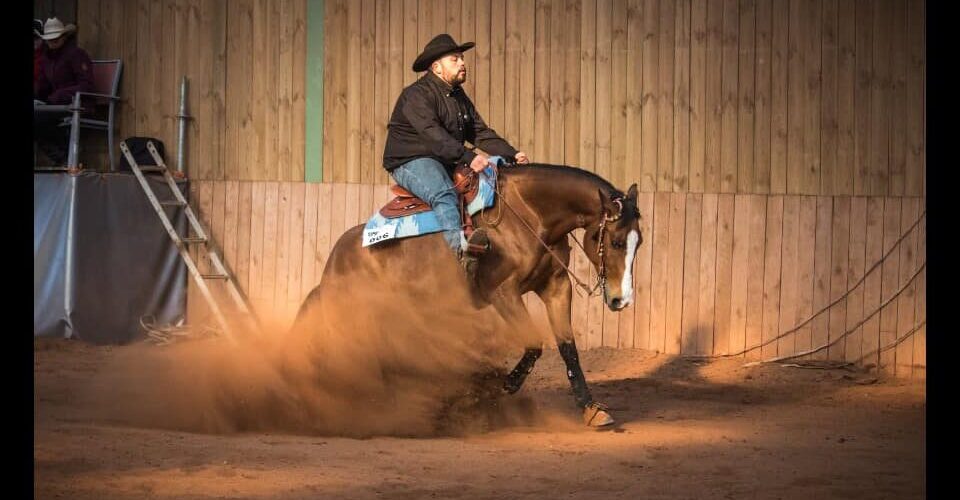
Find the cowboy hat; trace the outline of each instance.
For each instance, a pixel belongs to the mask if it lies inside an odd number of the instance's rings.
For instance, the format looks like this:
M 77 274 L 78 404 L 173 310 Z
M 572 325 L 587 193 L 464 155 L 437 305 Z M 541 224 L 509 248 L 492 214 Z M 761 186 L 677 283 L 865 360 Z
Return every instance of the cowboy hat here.
M 54 40 L 66 34 L 71 33 L 76 30 L 76 26 L 73 24 L 68 24 L 65 26 L 58 18 L 54 17 L 48 19 L 44 24 L 42 33 L 36 30 L 33 32 L 38 36 L 45 40 Z
M 436 36 L 428 42 L 423 51 L 415 60 L 412 67 L 413 71 L 420 72 L 427 70 L 432 62 L 445 55 L 456 52 L 463 52 L 475 46 L 474 42 L 467 42 L 459 46 L 450 35 L 445 33 Z

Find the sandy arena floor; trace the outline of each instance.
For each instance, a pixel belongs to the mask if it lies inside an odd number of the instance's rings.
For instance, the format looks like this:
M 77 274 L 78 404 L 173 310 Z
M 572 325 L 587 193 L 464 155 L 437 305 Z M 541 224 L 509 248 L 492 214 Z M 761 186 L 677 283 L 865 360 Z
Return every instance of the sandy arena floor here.
M 555 498 L 677 498 L 704 499 L 925 498 L 925 382 L 884 378 L 846 369 L 807 369 L 767 366 L 744 368 L 742 359 L 700 363 L 645 351 L 600 349 L 580 353 L 595 398 L 609 404 L 619 425 L 603 432 L 581 426 L 557 351 L 546 352 L 520 394 L 531 400 L 541 418 L 537 425 L 507 427 L 465 436 L 425 438 L 377 437 L 363 439 L 268 433 L 199 434 L 117 424 L 97 417 L 96 409 L 77 396 L 87 382 L 127 347 L 96 347 L 72 341 L 42 340 L 35 342 L 35 498 L 95 499 L 238 498 L 462 498 L 466 499 Z

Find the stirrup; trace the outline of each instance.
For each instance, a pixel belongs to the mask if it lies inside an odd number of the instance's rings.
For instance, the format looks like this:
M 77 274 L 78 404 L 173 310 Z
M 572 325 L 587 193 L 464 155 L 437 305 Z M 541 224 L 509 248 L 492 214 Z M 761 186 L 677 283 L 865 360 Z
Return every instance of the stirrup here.
M 475 228 L 467 242 L 467 247 L 465 253 L 473 255 L 481 255 L 487 252 L 491 246 L 485 229 L 481 228 Z

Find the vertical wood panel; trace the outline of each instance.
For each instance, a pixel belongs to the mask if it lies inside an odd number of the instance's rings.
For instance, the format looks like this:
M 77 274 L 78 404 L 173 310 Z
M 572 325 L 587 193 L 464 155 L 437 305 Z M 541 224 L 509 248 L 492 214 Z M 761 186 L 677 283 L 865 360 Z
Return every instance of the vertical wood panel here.
M 703 192 L 706 186 L 704 161 L 706 120 L 706 81 L 707 55 L 707 0 L 692 0 L 691 21 L 690 81 L 689 138 L 689 192 Z
M 707 356 L 713 352 L 714 345 L 717 283 L 716 274 L 717 265 L 718 203 L 719 199 L 717 194 L 704 194 L 701 215 L 700 251 L 699 264 L 699 315 L 698 326 L 696 330 L 696 353 Z
M 579 165 L 586 170 L 595 171 L 596 153 L 596 133 L 597 129 L 596 114 L 596 97 L 597 83 L 596 79 L 597 53 L 597 0 L 584 0 L 582 5 L 580 31 L 580 91 L 581 115 L 579 131 Z
M 837 124 L 837 148 L 833 176 L 833 188 L 828 192 L 834 194 L 854 194 L 855 150 L 855 93 L 857 76 L 856 71 L 856 35 L 857 25 L 855 19 L 856 3 L 851 1 L 838 2 L 837 11 L 838 18 L 837 27 L 838 47 L 837 58 L 837 110 L 836 114 Z
M 863 318 L 865 290 L 863 284 L 851 289 L 863 276 L 865 270 L 866 246 L 866 222 L 867 200 L 862 197 L 853 197 L 850 201 L 849 249 L 847 259 L 848 263 L 846 281 L 846 289 L 851 290 L 846 300 L 846 319 L 844 332 L 849 331 Z M 862 349 L 864 343 L 863 327 L 859 327 L 849 333 L 845 342 L 844 354 L 847 361 L 855 362 L 859 360 L 863 354 Z M 834 330 L 831 324 L 831 339 L 834 335 Z
M 821 149 L 817 152 L 820 156 L 820 181 L 817 193 L 825 195 L 834 194 L 837 183 L 837 150 L 839 126 L 838 115 L 839 110 L 838 101 L 839 86 L 838 81 L 838 22 L 839 18 L 837 0 L 823 0 L 822 7 L 822 15 L 819 21 L 822 25 L 821 61 L 822 69 L 822 79 L 820 83 L 822 127 L 821 131 Z
M 821 23 L 821 0 L 803 0 L 802 51 L 805 55 L 804 78 L 804 105 L 803 109 L 804 149 L 801 176 L 801 193 L 806 194 L 818 194 L 821 184 L 821 134 L 827 132 L 821 129 L 821 54 L 822 50 Z
M 847 291 L 849 284 L 849 258 L 851 247 L 850 237 L 851 233 L 851 199 L 847 197 L 834 198 L 831 234 L 832 239 L 829 278 L 829 298 L 830 302 L 839 298 Z M 849 298 L 835 305 L 829 312 L 828 338 L 831 342 L 837 339 L 846 332 L 847 307 L 851 304 Z M 860 355 L 858 351 L 852 355 L 845 352 L 845 348 L 851 343 L 846 338 L 830 349 L 829 359 L 838 360 L 848 360 Z M 826 304 L 815 303 L 813 308 L 818 309 Z
M 926 327 L 922 326 L 914 335 L 914 351 L 912 371 L 912 377 L 926 378 Z M 917 278 L 916 289 L 916 322 L 926 321 L 926 270 L 922 270 Z M 926 260 L 926 220 L 924 215 L 924 220 L 919 223 L 917 230 L 917 259 L 925 264 Z M 926 211 L 921 204 L 920 212 Z
M 731 310 L 734 281 L 743 281 L 743 274 L 733 274 L 734 231 L 736 222 L 735 215 L 735 196 L 731 194 L 721 194 L 718 200 L 717 223 L 717 248 L 716 275 L 715 320 L 713 346 L 712 354 L 726 354 L 730 352 L 731 334 Z
M 634 347 L 646 349 L 652 349 L 650 341 L 651 320 L 652 282 L 652 269 L 655 213 L 654 212 L 654 193 L 640 193 L 637 204 L 641 214 L 640 227 L 643 241 L 637 251 L 638 255 L 636 260 L 635 273 L 634 340 Z
M 651 297 L 650 328 L 648 348 L 660 352 L 665 352 L 665 339 L 668 295 L 667 282 L 669 275 L 667 265 L 669 252 L 671 207 L 671 194 L 659 192 L 654 194 L 653 226 L 652 237 L 650 238 L 652 259 L 651 268 Z
M 758 48 L 755 32 L 757 25 L 755 0 L 743 0 L 739 7 L 739 38 L 738 43 L 739 73 L 737 83 L 738 95 L 737 99 L 738 116 L 734 127 L 738 135 L 736 154 L 733 158 L 737 172 L 736 192 L 750 192 L 757 182 L 754 164 L 754 147 L 756 98 L 755 89 L 759 75 L 757 60 Z M 725 128 L 727 123 L 725 114 Z
M 490 28 L 489 41 L 490 59 L 489 74 L 483 78 L 489 78 L 489 98 L 487 115 L 483 115 L 490 127 L 509 140 L 505 133 L 508 128 L 505 124 L 505 101 L 507 97 L 506 82 L 506 75 L 508 68 L 505 67 L 506 60 L 505 47 L 506 37 L 505 33 L 506 9 L 504 0 L 490 0 Z
M 610 164 L 611 152 L 611 106 L 610 101 L 612 65 L 612 52 L 613 6 L 612 0 L 597 0 L 597 26 L 596 31 L 597 39 L 596 58 L 596 118 L 596 160 L 594 172 L 606 179 L 611 179 L 611 168 Z
M 704 155 L 704 192 L 721 192 L 723 187 L 721 148 L 723 133 L 722 127 L 723 97 L 723 48 L 722 44 L 724 31 L 723 24 L 723 2 L 715 1 L 707 3 L 707 38 L 706 49 L 704 118 L 705 122 Z
M 278 187 L 276 237 L 266 244 L 276 248 L 273 292 L 271 298 L 275 314 L 282 318 L 286 316 L 286 307 L 290 265 L 293 260 L 291 256 L 292 224 L 294 216 L 293 184 L 288 182 L 281 182 Z
M 681 350 L 681 323 L 683 291 L 684 266 L 686 206 L 687 195 L 680 193 L 671 193 L 670 197 L 669 234 L 669 243 L 667 256 L 666 297 L 665 340 L 665 352 L 671 354 L 679 354 Z
M 873 54 L 873 79 L 871 87 L 871 118 L 869 166 L 867 184 L 871 195 L 884 196 L 889 193 L 891 105 L 891 36 L 893 25 L 892 0 L 877 0 L 873 3 L 874 11 L 872 30 Z
M 925 74 L 925 0 L 909 0 L 907 8 L 907 48 L 906 113 L 906 163 L 905 194 L 912 196 L 924 195 L 923 182 L 925 170 Z
M 745 336 L 747 349 L 759 345 L 763 338 L 764 284 L 767 273 L 766 266 L 763 272 L 748 273 L 747 282 L 747 302 Z M 765 263 L 768 197 L 754 195 L 749 197 L 749 238 L 748 265 L 757 265 L 761 262 Z M 760 349 L 755 349 L 745 354 L 748 359 L 759 359 L 762 353 Z M 771 268 L 770 273 L 775 272 Z
M 780 284 L 779 325 L 776 333 L 781 334 L 791 329 L 796 325 L 797 311 L 797 294 L 799 287 L 798 275 L 799 265 L 798 245 L 799 241 L 800 211 L 800 196 L 784 196 L 783 201 L 783 206 L 780 267 Z M 776 355 L 786 355 L 796 353 L 797 332 L 782 338 L 770 346 L 775 348 Z
M 782 231 L 784 227 L 784 196 L 772 196 L 768 198 L 766 209 L 766 234 L 765 234 L 762 326 L 762 339 L 765 342 L 777 337 L 779 324 L 781 287 L 781 263 Z M 773 342 L 759 350 L 762 359 L 768 359 L 778 354 L 778 342 Z
M 518 143 L 516 147 L 530 155 L 534 152 L 535 109 L 534 94 L 535 57 L 536 47 L 535 42 L 536 26 L 535 3 L 531 0 L 521 3 L 519 10 L 519 28 L 520 46 L 519 65 L 526 69 L 517 68 L 517 76 L 519 80 L 519 120 Z M 587 132 L 593 134 L 596 127 L 590 124 L 587 128 Z M 595 71 L 588 71 L 593 79 Z M 593 43 L 590 48 L 596 48 Z M 534 66 L 531 70 L 530 63 Z M 595 89 L 595 84 L 590 86 Z
M 580 56 L 580 37 L 581 11 L 580 0 L 566 0 L 563 26 L 564 40 L 564 80 L 563 91 L 564 113 L 564 134 L 563 138 L 564 158 L 564 163 L 571 165 L 580 165 L 579 153 L 580 121 L 581 110 L 580 95 L 580 75 L 581 71 Z
M 659 69 L 659 34 L 657 29 L 659 13 L 657 0 L 646 0 L 641 4 L 640 17 L 641 24 L 640 41 L 640 51 L 638 64 L 642 65 L 639 79 L 635 78 L 637 73 L 630 74 L 630 88 L 640 84 L 639 101 L 631 102 L 630 116 L 640 120 L 639 132 L 641 148 L 640 152 L 641 164 L 639 187 L 644 191 L 655 191 L 657 186 L 658 148 L 658 131 L 659 127 L 658 106 L 659 97 L 657 92 Z M 630 38 L 634 38 L 631 28 Z M 630 158 L 637 158 L 632 154 Z
M 899 248 L 899 273 L 898 288 L 907 287 L 895 302 L 897 306 L 897 320 L 896 337 L 898 341 L 917 323 L 915 315 L 916 281 L 907 286 L 908 281 L 917 269 L 917 232 L 914 228 L 904 239 Z M 897 376 L 910 376 L 914 362 L 913 356 L 914 352 L 913 342 L 903 341 L 895 348 L 895 371 Z M 913 224 L 916 220 L 919 212 L 919 200 L 915 198 L 903 199 L 901 214 L 901 230 L 904 234 Z
M 831 239 L 831 212 L 822 213 L 818 198 L 813 196 L 801 196 L 800 228 L 798 248 L 798 304 L 795 324 L 803 321 L 827 304 L 830 292 Z M 801 350 L 822 345 L 828 340 L 829 312 L 824 312 L 797 333 L 797 349 Z M 814 245 L 814 252 L 808 251 L 811 241 Z M 814 357 L 826 357 L 825 353 L 819 352 Z
M 739 25 L 740 17 L 737 0 L 724 0 L 723 9 L 723 21 L 721 37 L 722 69 L 720 103 L 720 149 L 719 153 L 721 178 L 720 179 L 720 191 L 727 193 L 737 192 L 738 182 L 738 116 L 740 107 L 738 83 L 739 63 Z
M 771 112 L 770 141 L 770 193 L 787 193 L 788 104 L 788 77 L 792 68 L 788 62 L 789 18 L 790 13 L 788 0 L 771 0 L 773 3 L 771 9 L 771 73 L 770 106 Z
M 369 104 L 362 101 L 361 92 L 363 81 L 360 71 L 347 71 L 346 84 L 346 121 L 333 126 L 345 126 L 346 130 L 345 164 L 342 169 L 335 169 L 334 181 L 355 183 L 361 181 L 360 168 L 362 141 L 362 110 L 368 108 Z M 347 45 L 347 56 L 349 61 L 356 61 L 363 60 L 364 54 L 362 43 L 364 38 L 363 33 L 363 2 L 350 1 L 347 10 L 347 29 L 346 33 Z
M 901 214 L 901 200 L 897 198 L 885 198 L 884 202 L 883 223 L 883 251 L 884 255 L 891 252 L 882 263 L 881 270 L 881 303 L 885 302 L 892 297 L 899 287 L 899 268 L 900 252 L 893 246 L 901 234 L 900 230 Z M 897 303 L 893 301 L 883 308 L 880 314 L 880 347 L 884 348 L 893 343 L 897 337 Z M 880 354 L 880 361 L 879 366 L 881 370 L 893 374 L 895 367 L 895 350 L 888 349 Z
M 876 197 L 867 197 L 866 215 L 865 270 L 870 270 L 875 264 L 879 262 L 883 254 L 883 229 L 884 199 Z M 865 366 L 871 364 L 875 367 L 879 367 L 880 315 L 875 313 L 862 327 L 862 337 L 861 356 L 865 357 L 864 362 Z M 863 317 L 873 314 L 881 303 L 881 280 L 882 268 L 877 268 L 867 275 L 864 284 Z
M 660 190 L 685 191 L 690 187 L 690 125 L 691 39 L 691 0 L 678 0 L 675 5 L 675 43 L 673 119 L 674 126 L 673 135 L 673 187 L 659 186 Z
M 301 275 L 300 279 L 301 287 L 297 294 L 300 304 L 316 285 L 314 278 L 318 264 L 318 210 L 320 203 L 320 186 L 315 183 L 307 183 L 305 188 L 303 225 L 301 229 L 303 236 Z
M 640 121 L 636 113 L 642 90 L 641 68 L 641 52 L 638 38 L 640 17 L 637 11 L 638 0 L 633 0 L 628 4 L 626 0 L 614 0 L 611 24 L 611 48 L 609 132 L 610 150 L 608 179 L 617 186 L 627 177 L 627 154 L 636 155 L 630 157 L 631 163 L 643 163 L 638 151 L 634 147 L 628 152 L 627 148 L 641 141 Z M 641 169 L 633 168 L 635 173 Z
M 853 186 L 855 195 L 874 194 L 868 181 L 871 169 L 871 123 L 873 119 L 871 113 L 873 106 L 871 105 L 873 80 L 873 18 L 875 2 L 871 0 L 857 0 L 855 8 L 855 76 L 856 86 L 854 92 L 854 164 Z
M 686 198 L 685 222 L 684 231 L 679 234 L 684 234 L 682 270 L 682 316 L 680 334 L 680 353 L 687 354 L 694 354 L 699 353 L 700 332 L 701 328 L 699 302 L 702 297 L 700 288 L 701 270 L 700 262 L 701 258 L 701 233 L 703 201 L 705 195 L 699 194 L 688 194 Z M 676 233 L 671 230 L 671 240 Z
M 657 96 L 658 132 L 657 189 L 669 191 L 673 191 L 673 153 L 674 85 L 675 33 L 675 17 L 676 1 L 661 0 L 659 6 L 659 55 L 658 70 L 659 88 Z
M 772 84 L 772 0 L 758 0 L 756 7 L 755 70 L 755 105 L 753 141 L 754 145 L 753 161 L 754 181 L 752 187 L 740 192 L 768 193 L 771 189 L 771 172 Z
M 342 35 L 347 32 L 347 3 L 343 0 L 327 0 L 325 4 L 324 33 L 340 33 L 341 36 L 332 36 L 325 40 L 324 65 L 328 70 L 324 72 L 324 120 L 323 133 L 324 137 L 323 178 L 325 182 L 335 182 L 345 176 L 346 148 L 346 130 L 345 126 L 347 109 L 347 76 L 345 71 L 335 71 L 338 62 L 347 57 L 347 37 Z
M 550 130 L 549 125 L 551 120 L 549 99 L 550 65 L 549 51 L 550 27 L 550 3 L 546 0 L 537 0 L 535 16 L 536 20 L 535 38 L 534 93 L 534 121 L 535 161 L 546 162 L 550 161 L 548 146 Z M 603 61 L 598 61 L 598 83 L 601 79 Z M 603 130 L 599 120 L 599 113 L 603 111 L 598 109 L 598 132 Z M 598 59 L 600 58 L 601 44 L 598 48 Z M 609 95 L 605 92 L 598 92 L 598 95 Z M 477 84 L 478 94 L 481 86 Z

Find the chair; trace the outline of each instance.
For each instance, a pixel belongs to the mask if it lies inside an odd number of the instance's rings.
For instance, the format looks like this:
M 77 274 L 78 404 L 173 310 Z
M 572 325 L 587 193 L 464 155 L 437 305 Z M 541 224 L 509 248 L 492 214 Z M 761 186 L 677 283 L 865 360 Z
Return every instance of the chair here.
M 74 97 L 71 117 L 64 120 L 64 124 L 71 127 L 68 165 L 76 168 L 79 136 L 79 130 L 83 128 L 106 131 L 108 138 L 110 172 L 116 171 L 116 163 L 114 157 L 114 145 L 116 105 L 120 100 L 119 93 L 119 87 L 122 70 L 122 61 L 118 59 L 111 60 L 92 60 L 93 86 L 93 92 L 78 92 Z M 105 113 L 93 114 L 81 116 L 82 111 L 104 109 Z M 82 108 L 83 104 L 87 104 L 88 108 Z

